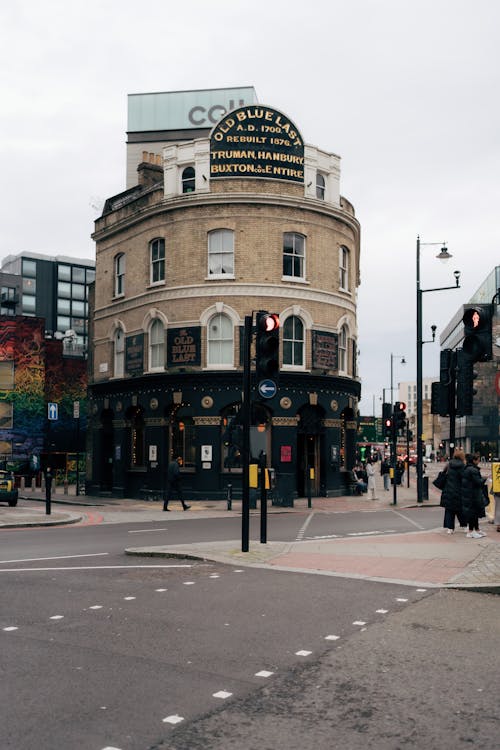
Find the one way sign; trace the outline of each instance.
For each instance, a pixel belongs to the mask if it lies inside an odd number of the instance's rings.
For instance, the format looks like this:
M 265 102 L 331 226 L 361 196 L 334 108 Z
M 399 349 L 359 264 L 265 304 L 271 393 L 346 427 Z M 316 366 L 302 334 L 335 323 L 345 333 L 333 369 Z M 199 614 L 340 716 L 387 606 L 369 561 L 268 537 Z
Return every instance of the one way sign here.
M 53 421 L 57 421 L 58 419 L 58 403 L 53 402 L 49 402 L 48 405 L 48 420 Z

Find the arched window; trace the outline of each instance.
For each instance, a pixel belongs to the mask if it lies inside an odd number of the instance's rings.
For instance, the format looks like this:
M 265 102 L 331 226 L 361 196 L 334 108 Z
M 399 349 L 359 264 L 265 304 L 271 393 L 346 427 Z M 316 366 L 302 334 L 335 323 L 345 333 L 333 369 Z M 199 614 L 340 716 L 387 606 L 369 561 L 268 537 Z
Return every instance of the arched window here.
M 340 289 L 348 291 L 349 289 L 349 262 L 350 254 L 348 249 L 343 246 L 339 246 L 339 285 Z
M 226 229 L 220 229 L 209 232 L 208 237 L 208 267 L 209 275 L 213 275 L 234 274 L 234 231 Z
M 234 348 L 233 341 L 234 331 L 231 319 L 226 314 L 218 313 L 211 318 L 208 324 L 207 339 L 208 350 L 207 359 L 208 366 L 230 365 L 234 365 Z
M 164 369 L 165 363 L 165 335 L 163 323 L 160 319 L 157 318 L 152 321 L 149 331 L 149 369 L 152 370 Z
M 125 253 L 121 253 L 114 257 L 114 296 L 122 296 L 124 293 L 125 269 Z
M 343 372 L 347 372 L 347 355 L 348 333 L 347 325 L 343 325 L 340 331 L 338 339 L 338 367 L 339 371 Z
M 283 327 L 283 365 L 300 367 L 304 367 L 304 326 L 302 320 L 296 316 L 290 316 L 285 321 Z
M 114 377 L 124 377 L 124 366 L 125 344 L 125 336 L 122 328 L 118 327 L 115 332 L 114 337 Z
M 301 279 L 305 278 L 305 237 L 300 234 L 289 232 L 283 234 L 283 275 L 289 277 Z
M 317 172 L 316 177 L 316 197 L 321 200 L 325 200 L 325 178 L 321 173 Z
M 182 175 L 182 192 L 186 193 L 195 192 L 195 170 L 192 166 L 188 166 L 183 170 Z
M 161 237 L 150 242 L 150 281 L 152 284 L 165 281 L 165 240 Z

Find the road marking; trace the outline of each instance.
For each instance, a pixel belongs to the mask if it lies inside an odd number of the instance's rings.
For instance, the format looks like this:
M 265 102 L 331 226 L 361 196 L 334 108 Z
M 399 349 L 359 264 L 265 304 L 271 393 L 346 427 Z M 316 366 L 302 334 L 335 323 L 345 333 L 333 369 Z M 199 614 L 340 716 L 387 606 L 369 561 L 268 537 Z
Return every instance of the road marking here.
M 52 567 L 22 568 L 0 569 L 0 573 L 7 572 L 34 572 L 57 571 L 86 570 L 89 571 L 100 570 L 123 569 L 144 569 L 148 568 L 155 569 L 186 568 L 192 568 L 194 565 L 186 564 L 173 564 L 171 565 L 120 565 L 98 566 L 83 566 L 61 567 Z
M 367 624 L 366 623 L 365 621 L 355 621 L 351 624 L 359 626 L 363 626 Z
M 385 609 L 378 609 L 377 608 L 376 613 L 384 614 L 388 613 L 389 610 Z
M 312 654 L 312 651 L 304 650 L 300 650 L 297 652 L 295 652 L 295 655 L 300 656 L 307 656 Z
M 315 513 L 311 513 L 306 520 L 303 525 L 299 530 L 296 537 L 296 541 L 301 541 L 303 538 L 306 530 L 309 524 L 313 518 Z
M 166 717 L 162 720 L 164 724 L 165 723 L 169 723 L 174 725 L 184 721 L 184 717 L 182 717 L 178 715 L 171 715 Z
M 214 697 L 222 699 L 226 699 L 229 698 L 232 694 L 231 692 L 223 691 L 217 691 L 219 692 L 213 694 L 213 698 Z
M 103 608 L 103 605 L 93 605 L 88 608 L 92 610 L 97 610 Z
M 125 599 L 123 600 L 128 601 L 134 600 L 137 598 L 134 596 L 127 596 L 123 598 Z
M 407 521 L 411 523 L 417 528 L 420 530 L 425 530 L 425 527 L 418 523 L 413 520 L 413 519 L 409 518 L 401 512 L 391 509 L 393 513 L 394 513 L 402 518 Z
M 169 589 L 163 588 L 159 588 L 154 590 L 157 592 L 164 592 L 168 590 Z
M 428 590 L 424 588 L 417 588 L 416 591 L 419 592 L 425 592 Z
M 166 531 L 169 529 L 165 528 L 160 528 L 156 529 L 146 529 L 134 530 L 130 530 L 127 532 L 131 534 L 138 533 L 149 533 L 161 531 Z
M 327 635 L 325 638 L 325 640 L 330 640 L 334 641 L 339 639 L 340 637 L 341 636 L 331 634 L 333 635 Z
M 408 602 L 408 599 L 406 598 L 396 598 L 395 600 L 399 602 Z
M 103 553 L 94 553 L 75 555 L 58 556 L 50 557 L 31 558 L 0 561 L 0 564 L 10 564 L 22 562 L 43 561 L 64 559 L 87 558 L 85 557 L 104 556 L 109 555 L 108 551 Z
M 64 618 L 64 616 L 60 615 L 54 615 L 56 616 L 52 616 L 48 619 L 55 620 L 59 620 Z
M 363 532 L 352 532 L 347 534 L 347 536 L 360 536 L 377 535 L 381 535 L 387 533 L 398 533 L 394 530 L 389 529 L 385 529 L 383 530 L 379 530 Z
M 18 630 L 18 627 L 14 626 L 8 626 L 3 628 L 4 631 L 9 632 Z
M 273 675 L 275 673 L 274 672 L 263 670 L 262 670 L 254 675 L 257 677 L 260 677 L 267 678 Z
M 339 535 L 333 534 L 329 535 L 325 535 L 309 536 L 305 538 L 308 540 L 314 540 L 325 539 L 338 538 Z

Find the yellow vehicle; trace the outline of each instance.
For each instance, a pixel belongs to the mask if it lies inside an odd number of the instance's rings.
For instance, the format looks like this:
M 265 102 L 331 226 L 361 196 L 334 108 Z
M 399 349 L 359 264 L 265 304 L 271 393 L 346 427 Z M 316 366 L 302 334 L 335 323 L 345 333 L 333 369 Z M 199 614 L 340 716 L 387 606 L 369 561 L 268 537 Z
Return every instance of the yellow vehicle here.
M 0 502 L 8 502 L 8 505 L 12 507 L 16 506 L 18 501 L 18 491 L 15 486 L 14 477 L 11 472 L 0 470 Z

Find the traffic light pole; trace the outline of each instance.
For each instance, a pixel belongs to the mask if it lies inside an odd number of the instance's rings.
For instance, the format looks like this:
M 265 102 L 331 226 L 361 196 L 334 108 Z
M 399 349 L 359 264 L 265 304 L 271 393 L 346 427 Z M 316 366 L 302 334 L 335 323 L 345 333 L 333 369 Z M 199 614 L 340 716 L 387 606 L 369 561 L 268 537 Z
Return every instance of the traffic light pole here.
M 251 352 L 252 330 L 253 315 L 245 316 L 244 337 L 243 385 L 242 421 L 243 425 L 242 455 L 242 469 L 243 473 L 242 480 L 242 552 L 249 552 L 249 545 L 250 508 L 249 475 L 250 435 L 250 418 L 251 370 L 250 366 L 251 360 Z

